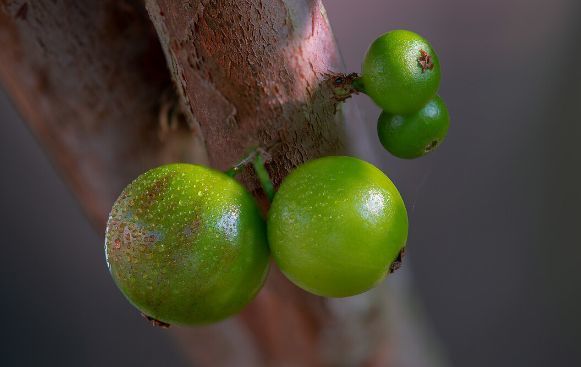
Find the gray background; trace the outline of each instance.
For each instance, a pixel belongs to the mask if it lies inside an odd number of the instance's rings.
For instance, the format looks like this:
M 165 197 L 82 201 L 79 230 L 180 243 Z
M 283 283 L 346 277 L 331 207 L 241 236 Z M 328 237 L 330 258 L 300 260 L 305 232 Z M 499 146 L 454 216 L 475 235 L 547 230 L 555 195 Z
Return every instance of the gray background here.
M 440 339 L 452 366 L 581 366 L 581 296 L 579 288 L 581 257 L 580 209 L 581 123 L 581 3 L 576 0 L 437 1 L 421 0 L 326 0 L 326 6 L 349 72 L 357 70 L 368 44 L 379 34 L 394 28 L 409 28 L 427 37 L 438 52 L 444 68 L 441 94 L 448 103 L 453 124 L 446 142 L 433 155 L 414 161 L 403 161 L 387 156 L 373 136 L 371 146 L 359 148 L 372 152 L 367 158 L 381 167 L 397 183 L 409 207 L 411 224 L 409 266 L 435 333 Z M 185 360 L 174 340 L 164 332 L 147 326 L 115 289 L 104 264 L 101 234 L 90 228 L 74 199 L 4 95 L 0 92 L 0 223 L 2 244 L 0 292 L 0 355 L 2 366 L 185 366 Z M 364 96 L 348 101 L 358 104 L 364 116 L 364 129 L 374 132 L 378 111 Z

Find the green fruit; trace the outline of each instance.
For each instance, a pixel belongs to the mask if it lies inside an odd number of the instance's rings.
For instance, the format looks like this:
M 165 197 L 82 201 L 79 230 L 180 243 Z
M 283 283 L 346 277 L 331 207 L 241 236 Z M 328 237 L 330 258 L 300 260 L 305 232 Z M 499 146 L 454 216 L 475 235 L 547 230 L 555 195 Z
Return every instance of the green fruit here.
M 406 30 L 396 30 L 384 34 L 374 41 L 367 52 L 362 67 L 362 77 L 365 93 L 369 95 L 375 103 L 384 110 L 394 114 L 407 114 L 419 109 L 435 96 L 440 82 L 440 65 L 436 54 L 429 43 L 423 38 L 417 34 Z
M 400 194 L 389 178 L 370 163 L 351 157 L 326 157 L 311 161 L 299 167 L 285 178 L 274 198 L 267 221 L 268 239 L 274 259 L 284 274 L 298 286 L 317 295 L 333 297 L 342 297 L 355 295 L 370 289 L 385 278 L 391 265 L 406 244 L 408 225 L 406 209 Z
M 268 251 L 263 220 L 253 198 L 236 180 L 218 171 L 201 166 L 186 164 L 172 164 L 153 169 L 140 176 L 128 186 L 124 190 L 113 206 L 108 222 L 105 247 L 108 266 L 117 285 L 130 302 L 147 316 L 166 323 L 187 324 L 197 324 L 213 322 L 227 317 L 237 312 L 252 300 L 263 284 L 268 268 Z
M 377 126 L 379 138 L 383 146 L 392 154 L 400 158 L 404 158 L 408 159 L 420 157 L 434 150 L 444 139 L 447 133 L 449 126 L 449 116 L 448 111 L 442 99 L 438 95 L 430 101 L 420 110 L 408 115 L 395 115 L 385 112 L 380 115 Z

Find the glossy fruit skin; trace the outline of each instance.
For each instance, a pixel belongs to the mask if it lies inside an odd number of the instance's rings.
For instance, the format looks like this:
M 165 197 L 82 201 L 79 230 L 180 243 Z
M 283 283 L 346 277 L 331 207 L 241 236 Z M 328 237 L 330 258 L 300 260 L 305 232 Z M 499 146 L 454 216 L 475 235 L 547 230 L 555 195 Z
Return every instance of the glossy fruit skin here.
M 253 198 L 237 181 L 221 172 L 202 166 L 187 164 L 171 164 L 152 169 L 140 176 L 123 190 L 113 207 L 108 221 L 105 248 L 108 267 L 117 285 L 131 303 L 146 315 L 165 323 L 186 325 L 201 324 L 217 321 L 236 313 L 252 300 L 261 287 L 267 274 L 269 253 L 264 222 Z
M 419 109 L 434 97 L 439 87 L 441 77 L 439 60 L 431 45 L 423 38 L 417 34 L 406 30 L 395 30 L 379 36 L 371 45 L 366 54 L 362 67 L 362 78 L 365 91 L 382 110 L 395 114 L 407 114 Z M 418 60 L 421 56 L 421 50 L 427 52 L 433 64 L 433 69 L 423 70 Z
M 383 146 L 392 154 L 397 157 L 407 159 L 411 159 L 423 156 L 432 151 L 439 146 L 446 136 L 449 128 L 450 121 L 448 111 L 444 102 L 438 95 L 430 101 L 420 110 L 414 113 L 407 115 L 394 115 L 384 111 L 379 117 L 377 128 L 379 138 Z
M 352 157 L 332 156 L 310 161 L 300 166 L 285 178 L 274 198 L 267 221 L 268 239 L 274 259 L 283 273 L 298 286 L 314 294 L 330 297 L 346 297 L 361 293 L 373 287 L 385 278 L 393 261 L 405 245 L 407 239 L 408 223 L 406 208 L 398 191 L 388 177 L 370 163 Z

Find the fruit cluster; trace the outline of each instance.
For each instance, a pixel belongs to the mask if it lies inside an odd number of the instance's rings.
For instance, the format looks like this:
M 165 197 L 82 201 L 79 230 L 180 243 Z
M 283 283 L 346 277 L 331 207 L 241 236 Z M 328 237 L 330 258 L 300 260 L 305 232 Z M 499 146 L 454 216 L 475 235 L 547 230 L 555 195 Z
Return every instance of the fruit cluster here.
M 385 148 L 396 157 L 409 159 L 420 157 L 434 150 L 445 139 L 449 126 L 449 114 L 444 102 L 437 94 L 441 76 L 439 59 L 429 43 L 416 33 L 404 30 L 395 30 L 382 35 L 373 42 L 368 50 L 363 63 L 361 77 L 355 85 L 355 89 L 368 95 L 383 111 L 379 117 L 377 129 L 380 141 Z
M 113 206 L 107 225 L 105 248 L 107 264 L 114 280 L 125 296 L 145 315 L 158 324 L 172 323 L 190 325 L 214 322 L 236 313 L 252 300 L 264 283 L 268 270 L 270 252 L 281 271 L 296 285 L 319 296 L 344 297 L 359 294 L 375 286 L 399 266 L 408 235 L 408 220 L 405 205 L 397 189 L 388 177 L 373 165 L 356 158 L 341 156 L 323 157 L 303 164 L 290 173 L 275 192 L 264 165 L 263 153 L 256 150 L 240 164 L 225 172 L 198 165 L 180 163 L 161 166 L 144 173 L 125 188 Z M 411 32 L 395 31 L 382 36 L 372 44 L 365 59 L 359 86 L 384 109 L 379 121 L 380 139 L 387 149 L 396 155 L 408 158 L 424 154 L 442 141 L 448 126 L 448 115 L 442 101 L 435 95 L 440 77 L 437 57 L 427 42 Z M 271 203 L 265 222 L 253 198 L 234 177 L 241 167 L 251 162 Z

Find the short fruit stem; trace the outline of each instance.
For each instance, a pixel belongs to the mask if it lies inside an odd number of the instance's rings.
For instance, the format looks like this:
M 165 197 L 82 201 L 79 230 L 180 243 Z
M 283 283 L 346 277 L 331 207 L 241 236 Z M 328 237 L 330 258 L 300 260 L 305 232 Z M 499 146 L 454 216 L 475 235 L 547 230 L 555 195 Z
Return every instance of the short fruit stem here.
M 360 75 L 356 73 L 347 74 L 341 73 L 331 73 L 327 75 L 327 80 L 330 84 L 333 92 L 333 96 L 336 101 L 342 102 L 349 98 L 354 94 L 365 93 L 365 91 L 362 79 Z
M 272 202 L 275 193 L 273 184 L 267 171 L 265 165 L 265 161 L 263 155 L 259 150 L 252 162 L 253 167 L 257 175 L 263 189 L 268 198 L 269 202 Z
M 231 177 L 234 177 L 241 172 L 243 168 L 249 164 L 252 164 L 261 185 L 269 201 L 272 202 L 275 193 L 274 186 L 270 178 L 268 171 L 266 170 L 265 163 L 269 158 L 268 152 L 261 148 L 255 148 L 243 159 L 238 163 L 226 171 L 224 173 Z
M 363 81 L 361 76 L 357 76 L 352 82 L 352 88 L 356 90 L 358 92 L 363 93 L 365 94 L 366 92 L 364 86 Z
M 252 151 L 249 155 L 235 165 L 230 168 L 224 172 L 227 176 L 233 177 L 237 176 L 242 170 L 242 169 L 250 163 L 254 157 L 256 151 Z

